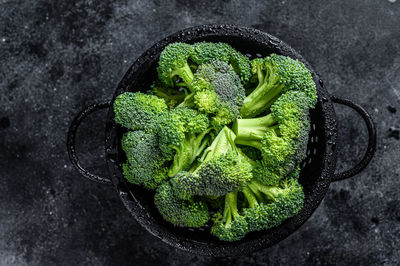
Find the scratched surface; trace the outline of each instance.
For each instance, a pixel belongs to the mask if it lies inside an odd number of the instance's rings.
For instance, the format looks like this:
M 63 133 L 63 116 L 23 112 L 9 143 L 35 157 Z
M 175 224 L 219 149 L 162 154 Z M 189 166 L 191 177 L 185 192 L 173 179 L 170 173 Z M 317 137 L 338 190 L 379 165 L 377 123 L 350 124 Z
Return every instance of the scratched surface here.
M 156 264 L 189 265 L 249 265 L 395 265 L 400 263 L 400 154 L 400 1 L 393 0 L 315 1 L 195 1 L 173 0 L 134 1 L 46 0 L 36 1 L 0 0 L 0 265 L 151 265 Z M 212 258 L 189 254 L 166 245 L 143 230 L 124 208 L 113 189 L 83 180 L 68 162 L 65 143 L 67 128 L 74 114 L 86 105 L 110 98 L 116 85 L 135 58 L 159 39 L 180 29 L 204 23 L 233 23 L 253 27 L 270 33 L 289 43 L 306 58 L 323 78 L 327 88 L 332 94 L 352 99 L 366 108 L 375 117 L 378 133 L 378 146 L 376 156 L 366 170 L 349 180 L 332 184 L 326 197 L 311 219 L 294 234 L 272 248 L 236 258 Z M 366 138 L 365 127 L 354 112 L 342 106 L 335 106 L 340 123 L 339 169 L 345 169 L 355 164 L 365 149 Z M 84 164 L 97 173 L 107 174 L 102 151 L 105 114 L 101 112 L 89 118 L 78 133 L 79 152 Z

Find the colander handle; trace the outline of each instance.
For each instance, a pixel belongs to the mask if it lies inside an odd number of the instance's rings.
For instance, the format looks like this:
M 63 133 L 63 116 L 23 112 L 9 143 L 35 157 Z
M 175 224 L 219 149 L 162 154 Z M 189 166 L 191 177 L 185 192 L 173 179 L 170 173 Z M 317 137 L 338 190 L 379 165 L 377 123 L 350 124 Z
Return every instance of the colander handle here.
M 376 148 L 376 129 L 373 121 L 371 116 L 364 108 L 357 104 L 347 99 L 340 98 L 335 96 L 331 96 L 332 102 L 345 105 L 355 110 L 363 119 L 367 127 L 368 131 L 368 144 L 367 149 L 361 161 L 356 165 L 350 169 L 342 172 L 337 173 L 336 172 L 332 178 L 332 181 L 337 181 L 349 178 L 357 174 L 366 167 L 371 160 L 375 152 Z
M 92 181 L 104 184 L 111 184 L 111 180 L 107 178 L 96 175 L 91 173 L 87 170 L 83 168 L 76 153 L 75 144 L 75 139 L 77 130 L 82 121 L 89 115 L 94 112 L 103 109 L 108 108 L 111 104 L 108 102 L 103 102 L 101 103 L 97 103 L 89 106 L 85 108 L 77 114 L 70 125 L 67 137 L 67 147 L 70 161 L 78 171 L 82 175 Z

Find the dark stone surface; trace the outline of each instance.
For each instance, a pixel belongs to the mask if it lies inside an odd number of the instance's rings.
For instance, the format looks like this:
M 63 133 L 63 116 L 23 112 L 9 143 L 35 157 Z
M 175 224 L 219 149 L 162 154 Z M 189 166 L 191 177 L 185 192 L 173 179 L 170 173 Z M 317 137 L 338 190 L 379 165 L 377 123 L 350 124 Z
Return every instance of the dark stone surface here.
M 400 88 L 400 2 L 395 0 L 317 1 L 162 1 L 158 0 L 150 1 L 37 1 L 1 0 L 0 6 L 0 265 L 70 265 L 189 264 L 200 265 L 215 264 L 316 265 L 397 265 L 400 261 L 400 165 L 399 118 Z M 378 133 L 378 144 L 376 156 L 366 170 L 351 179 L 332 184 L 326 197 L 312 217 L 299 231 L 272 248 L 237 258 L 212 258 L 199 256 L 176 250 L 153 237 L 140 227 L 124 208 L 112 187 L 98 185 L 82 179 L 68 161 L 65 144 L 67 128 L 74 114 L 86 105 L 110 98 L 116 85 L 132 61 L 157 40 L 180 29 L 204 23 L 233 23 L 257 28 L 281 38 L 300 52 L 313 66 L 324 79 L 325 85 L 332 94 L 352 99 L 364 106 L 375 117 Z M 366 138 L 365 127 L 353 110 L 337 106 L 340 136 L 338 169 L 345 169 L 355 164 L 365 149 Z M 100 112 L 87 120 L 78 133 L 80 155 L 84 164 L 94 171 L 103 174 L 107 173 L 102 152 L 105 112 Z

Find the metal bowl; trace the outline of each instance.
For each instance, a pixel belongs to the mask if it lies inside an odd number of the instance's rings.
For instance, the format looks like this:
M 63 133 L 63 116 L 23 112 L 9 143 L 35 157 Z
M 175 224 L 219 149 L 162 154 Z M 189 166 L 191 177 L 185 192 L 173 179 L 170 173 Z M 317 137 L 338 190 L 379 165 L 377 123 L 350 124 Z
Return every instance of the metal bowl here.
M 279 242 L 297 230 L 314 212 L 324 197 L 331 182 L 351 177 L 361 171 L 371 160 L 375 151 L 376 141 L 375 127 L 369 114 L 360 106 L 348 100 L 340 99 L 330 95 L 324 87 L 321 79 L 306 61 L 292 48 L 277 38 L 255 29 L 230 25 L 202 25 L 180 31 L 158 42 L 150 48 L 133 63 L 119 84 L 110 102 L 91 105 L 79 113 L 72 122 L 68 134 L 67 144 L 70 160 L 82 175 L 94 181 L 107 184 L 113 184 L 125 206 L 138 222 L 152 234 L 171 245 L 178 248 L 199 254 L 219 256 L 233 256 L 258 250 L 271 246 Z M 263 57 L 271 53 L 281 54 L 303 62 L 311 72 L 317 88 L 318 100 L 316 107 L 310 112 L 311 122 L 311 129 L 307 151 L 307 157 L 301 164 L 300 182 L 304 189 L 305 196 L 304 207 L 297 215 L 287 220 L 280 225 L 271 229 L 247 234 L 242 240 L 233 243 L 221 241 L 209 233 L 206 228 L 198 229 L 192 229 L 176 227 L 163 219 L 154 206 L 153 199 L 154 192 L 128 183 L 122 175 L 121 164 L 125 161 L 125 156 L 120 147 L 120 140 L 125 130 L 114 122 L 114 114 L 112 104 L 118 95 L 127 91 L 146 91 L 157 75 L 156 68 L 159 56 L 164 47 L 170 43 L 177 42 L 195 43 L 200 41 L 226 42 L 239 51 L 251 57 Z M 334 174 L 337 158 L 336 148 L 337 136 L 337 125 L 333 102 L 347 105 L 358 112 L 367 125 L 369 140 L 367 150 L 362 160 L 354 167 L 342 173 Z M 106 158 L 109 169 L 109 178 L 100 177 L 90 173 L 81 166 L 75 151 L 75 137 L 77 128 L 84 118 L 91 113 L 102 108 L 109 108 L 107 120 L 105 146 Z

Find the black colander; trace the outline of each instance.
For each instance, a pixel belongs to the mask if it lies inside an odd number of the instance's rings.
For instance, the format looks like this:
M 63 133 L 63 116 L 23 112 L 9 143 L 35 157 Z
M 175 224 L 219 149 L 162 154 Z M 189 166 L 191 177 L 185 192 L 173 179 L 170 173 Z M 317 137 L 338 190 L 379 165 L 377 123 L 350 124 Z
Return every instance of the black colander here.
M 71 162 L 82 175 L 94 181 L 106 184 L 113 184 L 117 190 L 123 203 L 140 224 L 152 234 L 164 241 L 178 248 L 200 254 L 219 256 L 230 256 L 239 255 L 271 246 L 282 240 L 298 229 L 313 213 L 324 197 L 331 182 L 348 178 L 358 173 L 367 166 L 375 151 L 376 143 L 376 134 L 373 122 L 369 114 L 360 106 L 348 100 L 342 99 L 329 95 L 324 87 L 321 79 L 306 61 L 292 48 L 277 38 L 258 30 L 231 25 L 204 25 L 182 30 L 158 42 L 137 59 L 127 72 L 119 84 L 111 102 L 95 104 L 86 108 L 77 115 L 69 128 L 67 144 Z M 118 95 L 127 91 L 143 91 L 149 88 L 156 75 L 156 67 L 159 55 L 163 48 L 170 43 L 177 42 L 195 43 L 200 41 L 225 42 L 241 52 L 251 57 L 263 57 L 271 53 L 276 53 L 300 60 L 311 72 L 317 88 L 318 102 L 315 109 L 311 110 L 311 129 L 307 152 L 307 157 L 302 163 L 300 182 L 304 188 L 305 200 L 303 209 L 295 216 L 276 227 L 265 231 L 248 233 L 244 239 L 231 243 L 221 241 L 209 233 L 208 228 L 195 229 L 179 228 L 165 221 L 158 212 L 153 203 L 153 192 L 128 183 L 122 175 L 121 165 L 126 159 L 120 147 L 120 141 L 125 129 L 115 124 L 112 104 Z M 337 125 L 333 103 L 338 103 L 346 105 L 357 111 L 361 116 L 367 125 L 369 140 L 366 152 L 362 160 L 354 167 L 342 173 L 334 173 L 337 159 L 336 155 Z M 106 127 L 105 152 L 109 169 L 108 178 L 100 177 L 89 172 L 82 167 L 75 152 L 75 137 L 78 126 L 85 117 L 95 111 L 104 108 L 109 108 Z

